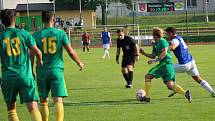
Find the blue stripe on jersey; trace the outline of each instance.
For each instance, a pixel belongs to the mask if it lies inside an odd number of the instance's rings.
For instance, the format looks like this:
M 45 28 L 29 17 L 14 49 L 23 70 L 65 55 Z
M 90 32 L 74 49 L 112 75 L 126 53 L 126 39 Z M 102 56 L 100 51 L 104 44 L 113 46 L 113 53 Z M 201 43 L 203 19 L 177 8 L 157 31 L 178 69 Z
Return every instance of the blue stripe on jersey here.
M 188 50 L 188 48 L 185 43 L 181 36 L 176 36 L 175 39 L 179 40 L 179 44 L 177 48 L 173 51 L 175 56 L 177 57 L 179 65 L 180 64 L 184 64 L 188 63 L 192 61 L 192 57 Z
M 103 44 L 109 44 L 110 40 L 109 35 L 108 37 L 109 32 L 102 32 L 102 40 Z

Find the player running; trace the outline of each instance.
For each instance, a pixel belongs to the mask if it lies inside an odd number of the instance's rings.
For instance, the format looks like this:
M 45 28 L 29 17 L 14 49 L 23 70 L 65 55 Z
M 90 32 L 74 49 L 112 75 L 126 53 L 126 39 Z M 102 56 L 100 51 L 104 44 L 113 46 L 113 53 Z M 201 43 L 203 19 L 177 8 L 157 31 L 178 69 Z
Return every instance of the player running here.
M 54 16 L 53 12 L 47 11 L 43 11 L 42 14 L 42 20 L 45 26 L 42 30 L 35 32 L 33 35 L 36 40 L 37 45 L 42 52 L 43 56 L 43 67 L 38 66 L 38 62 L 36 68 L 38 85 L 38 89 L 40 98 L 41 108 L 41 113 L 43 121 L 48 121 L 49 112 L 48 105 L 48 95 L 50 90 L 55 106 L 55 111 L 56 121 L 62 121 L 64 120 L 64 116 L 63 97 L 68 97 L 67 92 L 65 84 L 63 72 L 64 72 L 63 51 L 63 47 L 64 47 L 69 55 L 77 64 L 80 68 L 81 70 L 83 69 L 83 65 L 79 59 L 78 55 L 76 53 L 73 49 L 70 44 L 70 42 L 65 32 L 61 30 L 54 28 Z M 32 63 L 34 63 L 34 59 L 33 52 L 31 55 Z
M 31 63 L 29 55 L 29 49 L 35 53 L 37 57 L 38 61 L 38 66 L 41 67 L 43 63 L 42 60 L 42 54 L 38 48 L 37 48 L 35 40 L 27 31 L 15 28 L 16 16 L 16 14 L 14 10 L 8 9 L 6 9 L 1 11 L 1 19 L 6 28 L 1 34 L 0 41 L 1 42 L 0 47 L 0 52 L 2 68 L 2 84 L 1 86 L 5 101 L 7 105 L 8 115 L 8 120 L 11 121 L 19 121 L 19 119 L 16 112 L 16 98 L 19 93 L 21 103 L 26 103 L 29 113 L 30 111 L 32 121 L 42 121 L 40 112 L 39 111 L 38 106 L 36 101 L 39 99 L 36 89 L 36 84 L 32 74 L 32 70 Z
M 182 73 L 186 72 L 188 75 L 192 76 L 193 79 L 198 83 L 205 89 L 209 92 L 212 97 L 215 97 L 215 93 L 211 86 L 210 85 L 207 81 L 202 79 L 198 71 L 197 67 L 195 63 L 195 61 L 191 54 L 189 52 L 188 48 L 186 44 L 181 36 L 177 36 L 176 33 L 176 29 L 172 27 L 168 27 L 166 30 L 166 34 L 169 41 L 171 41 L 170 50 L 171 50 L 175 53 L 174 54 L 178 60 L 178 63 L 176 63 L 173 65 L 176 73 Z M 174 92 L 167 97 L 170 97 L 172 96 L 176 93 Z
M 182 87 L 175 83 L 175 76 L 174 69 L 172 63 L 172 58 L 170 54 L 169 45 L 167 41 L 163 37 L 164 32 L 163 31 L 161 28 L 155 27 L 157 28 L 153 28 L 153 38 L 155 41 L 153 48 L 152 54 L 146 54 L 142 48 L 140 49 L 140 53 L 149 58 L 152 58 L 152 60 L 150 60 L 149 59 L 148 64 L 152 64 L 158 62 L 160 63 L 151 69 L 149 71 L 145 76 L 145 89 L 146 93 L 145 97 L 143 97 L 141 101 L 148 102 L 150 102 L 150 98 L 151 80 L 154 78 L 159 78 L 161 77 L 169 90 L 172 90 L 180 94 L 185 95 L 185 96 L 188 100 L 190 103 L 192 100 L 191 95 L 189 90 L 185 91 Z M 156 57 L 157 55 L 157 59 Z
M 123 56 L 121 66 L 121 71 L 123 75 L 123 76 L 127 83 L 125 87 L 128 88 L 132 88 L 133 74 L 133 70 L 135 62 L 136 61 L 139 59 L 139 52 L 138 47 L 135 41 L 130 37 L 124 34 L 124 33 L 123 29 L 118 29 L 117 32 L 118 36 L 117 41 L 116 60 L 116 61 L 119 65 L 119 63 L 120 48 L 122 48 L 123 54 Z

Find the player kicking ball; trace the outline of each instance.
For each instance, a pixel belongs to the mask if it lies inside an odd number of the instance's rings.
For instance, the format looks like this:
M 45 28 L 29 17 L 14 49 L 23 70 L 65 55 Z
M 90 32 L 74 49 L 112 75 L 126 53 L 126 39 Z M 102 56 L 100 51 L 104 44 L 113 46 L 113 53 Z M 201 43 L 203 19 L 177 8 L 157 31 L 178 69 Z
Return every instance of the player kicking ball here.
M 164 32 L 161 28 L 155 27 L 157 28 L 153 28 L 153 38 L 155 41 L 154 45 L 153 46 L 153 50 L 151 54 L 146 54 L 142 48 L 140 49 L 140 53 L 149 58 L 151 58 L 152 59 L 148 61 L 148 64 L 152 64 L 158 62 L 160 63 L 154 67 L 148 71 L 148 72 L 145 76 L 145 90 L 146 94 L 140 101 L 146 102 L 150 102 L 150 94 L 151 84 L 151 80 L 155 78 L 162 78 L 164 83 L 167 87 L 168 89 L 183 95 L 185 95 L 185 99 L 186 97 L 190 103 L 192 100 L 192 98 L 189 90 L 185 91 L 182 87 L 175 83 L 175 76 L 174 69 L 172 63 L 172 58 L 170 54 L 170 51 L 168 42 L 163 37 Z M 156 57 L 157 55 L 157 59 Z

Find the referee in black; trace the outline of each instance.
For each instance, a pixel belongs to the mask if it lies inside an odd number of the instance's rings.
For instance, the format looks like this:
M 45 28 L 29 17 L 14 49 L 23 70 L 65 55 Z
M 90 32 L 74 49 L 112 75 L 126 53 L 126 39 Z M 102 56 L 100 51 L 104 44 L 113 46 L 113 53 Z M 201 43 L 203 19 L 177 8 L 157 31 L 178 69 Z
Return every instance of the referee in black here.
M 139 57 L 138 46 L 135 41 L 135 40 L 128 36 L 124 33 L 123 29 L 118 29 L 117 31 L 118 39 L 117 37 L 117 42 L 116 59 L 116 63 L 119 64 L 120 47 L 121 48 L 122 48 L 123 53 L 121 67 L 121 71 L 125 80 L 126 80 L 127 84 L 124 86 L 127 88 L 132 88 L 133 74 L 133 70 L 135 62 L 136 61 L 138 61 Z

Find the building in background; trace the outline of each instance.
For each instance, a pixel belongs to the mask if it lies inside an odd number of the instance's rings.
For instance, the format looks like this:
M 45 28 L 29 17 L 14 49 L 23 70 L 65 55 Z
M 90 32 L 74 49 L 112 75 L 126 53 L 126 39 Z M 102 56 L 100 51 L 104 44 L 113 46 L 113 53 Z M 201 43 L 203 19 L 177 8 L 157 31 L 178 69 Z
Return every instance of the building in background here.
M 178 7 L 180 6 L 183 8 L 178 9 L 174 12 L 166 12 L 161 14 L 168 14 L 183 13 L 185 12 L 186 4 L 187 1 L 187 11 L 190 13 L 206 13 L 204 12 L 214 13 L 215 11 L 215 0 L 134 0 L 135 8 L 135 15 L 143 16 L 148 15 L 157 15 L 156 13 L 146 12 L 147 11 L 142 12 L 138 11 L 139 4 L 146 3 L 152 3 L 169 2 L 174 2 Z M 116 2 L 112 2 L 108 7 L 108 17 L 128 16 L 132 16 L 134 11 L 127 9 L 125 4 L 121 4 L 120 2 L 114 3 Z M 101 7 L 99 6 L 96 11 L 97 17 L 101 18 Z
M 80 15 L 79 6 L 75 6 L 71 4 L 67 4 L 62 6 L 60 6 L 56 4 L 55 9 L 56 10 L 55 15 L 57 19 L 58 25 L 60 24 L 64 24 L 61 26 L 65 26 L 65 24 L 72 26 L 79 25 L 79 21 L 83 21 L 82 23 L 83 27 L 88 26 L 95 26 L 96 24 L 96 15 L 94 10 L 91 10 L 82 8 L 82 20 L 80 20 Z M 29 11 L 29 17 L 27 17 L 27 4 L 17 4 L 16 8 L 17 16 L 17 24 L 25 24 L 25 27 L 23 28 L 28 28 L 29 31 L 33 31 L 38 29 L 42 27 L 41 14 L 41 12 L 45 10 L 52 11 L 53 11 L 53 3 L 30 3 L 29 5 L 28 3 Z
M 50 3 L 49 0 L 4 0 L 0 0 L 0 7 L 1 11 L 3 9 L 9 8 L 7 9 L 15 9 L 18 3 L 19 4 L 26 4 L 27 2 L 28 1 L 30 3 Z

